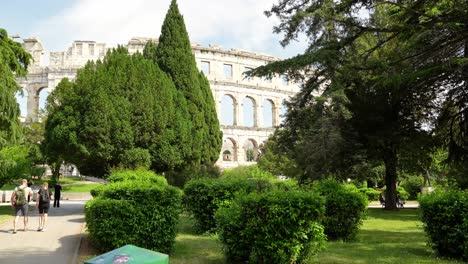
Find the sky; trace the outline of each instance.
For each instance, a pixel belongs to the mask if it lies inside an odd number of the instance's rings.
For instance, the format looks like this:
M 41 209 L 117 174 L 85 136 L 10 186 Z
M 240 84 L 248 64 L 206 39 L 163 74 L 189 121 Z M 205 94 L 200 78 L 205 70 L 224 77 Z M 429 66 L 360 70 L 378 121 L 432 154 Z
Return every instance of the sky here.
M 91 40 L 108 44 L 112 46 L 119 44 L 126 44 L 133 37 L 158 37 L 170 0 L 17 0 L 1 2 L 0 28 L 6 29 L 10 35 L 18 35 L 22 38 L 38 37 L 42 42 L 47 52 L 54 51 L 64 51 L 69 48 L 74 40 Z M 275 0 L 178 0 L 179 9 L 184 18 L 191 41 L 206 46 L 213 44 L 221 45 L 225 49 L 235 48 L 272 55 L 281 58 L 288 58 L 303 52 L 307 43 L 303 41 L 297 41 L 284 48 L 279 43 L 282 36 L 273 33 L 273 27 L 279 23 L 278 19 L 274 17 L 268 18 L 262 13 L 278 1 Z M 18 97 L 22 114 L 26 112 L 26 98 Z M 45 89 L 40 96 L 40 108 L 44 107 L 45 99 L 49 91 Z
M 2 2 L 1 10 L 0 27 L 4 28 L 12 35 L 19 35 L 22 39 L 34 36 L 39 38 L 47 51 L 65 51 L 74 40 L 92 40 L 113 45 L 120 44 L 125 44 L 133 37 L 159 37 L 161 26 L 171 0 L 19 0 Z M 273 34 L 273 26 L 278 24 L 278 20 L 274 17 L 268 18 L 262 13 L 278 1 L 276 0 L 178 0 L 179 8 L 184 17 L 191 41 L 204 45 L 217 44 L 226 49 L 235 48 L 264 53 L 283 58 L 290 57 L 303 52 L 306 43 L 297 42 L 285 48 L 278 43 L 282 36 Z

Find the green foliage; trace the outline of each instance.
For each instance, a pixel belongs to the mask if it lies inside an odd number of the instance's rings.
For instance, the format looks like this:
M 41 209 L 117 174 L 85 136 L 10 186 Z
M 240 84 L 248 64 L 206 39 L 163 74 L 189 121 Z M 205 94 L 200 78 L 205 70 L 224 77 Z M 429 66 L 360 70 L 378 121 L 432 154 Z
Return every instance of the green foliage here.
M 431 194 L 419 196 L 419 202 L 422 213 L 422 220 L 424 224 L 424 229 L 430 240 L 430 245 L 436 250 L 439 255 L 468 261 L 468 191 L 450 190 L 445 191 L 441 190 L 437 190 Z
M 151 158 L 151 168 L 157 171 L 164 171 L 184 164 L 184 153 L 180 151 L 179 139 L 174 135 L 183 134 L 183 125 L 178 126 L 176 107 L 183 109 L 183 104 L 179 104 L 177 92 L 170 78 L 165 74 L 150 60 L 145 58 L 140 54 L 129 55 L 125 48 L 120 47 L 109 51 L 103 61 L 90 62 L 78 72 L 75 84 L 65 79 L 60 82 L 49 98 L 47 107 L 48 117 L 46 122 L 44 150 L 51 163 L 63 160 L 76 164 L 82 173 L 100 176 L 107 175 L 111 168 L 121 166 L 136 167 L 140 166 L 147 167 L 149 159 L 147 151 Z
M 367 197 L 368 201 L 378 201 L 379 199 L 380 191 L 376 190 L 372 188 L 358 188 L 359 192 L 363 193 Z
M 111 174 L 107 179 L 110 183 L 130 181 L 146 182 L 149 183 L 163 186 L 168 185 L 167 180 L 163 177 L 158 175 L 151 171 L 142 169 L 138 169 L 136 170 L 114 170 Z
M 134 181 L 128 180 L 114 182 L 104 187 L 92 190 L 97 197 L 88 202 L 85 209 L 87 226 L 92 239 L 99 247 L 103 251 L 107 251 L 128 244 L 133 244 L 142 247 L 161 252 L 168 253 L 172 250 L 175 240 L 176 232 L 176 227 L 180 211 L 181 193 L 179 189 L 168 185 L 160 185 L 152 184 L 148 181 L 136 180 Z
M 20 44 L 9 37 L 7 31 L 0 27 L 0 114 L 0 149 L 9 144 L 14 144 L 18 143 L 21 137 L 21 127 L 19 118 L 20 112 L 18 104 L 16 101 L 15 94 L 21 90 L 16 81 L 16 77 L 22 77 L 26 76 L 28 66 L 32 58 L 30 54 L 26 52 Z
M 325 233 L 329 239 L 353 240 L 355 237 L 359 229 L 366 214 L 368 202 L 367 198 L 364 194 L 360 193 L 356 187 L 346 186 L 333 179 L 326 179 L 314 183 L 312 187 L 312 191 L 324 196 L 326 200 L 325 204 L 326 212 L 323 222 Z
M 300 170 L 294 160 L 289 157 L 285 152 L 281 150 L 278 140 L 278 137 L 281 132 L 277 129 L 274 134 L 270 136 L 268 140 L 264 145 L 262 150 L 262 154 L 259 158 L 257 162 L 258 167 L 275 175 L 282 176 L 286 176 L 290 178 L 299 178 Z
M 219 178 L 221 174 L 220 169 L 215 165 L 200 165 L 196 166 L 190 166 L 177 170 L 169 171 L 165 173 L 165 177 L 170 185 L 175 186 L 180 188 L 184 188 L 185 184 L 189 181 L 193 179 L 206 178 Z
M 145 169 L 149 169 L 151 165 L 151 156 L 148 149 L 136 148 L 131 148 L 133 149 L 126 150 L 120 159 L 121 159 L 121 163 L 119 167 L 132 169 L 136 169 L 140 168 Z
M 232 174 L 218 179 L 214 178 L 203 178 L 191 180 L 185 185 L 184 190 L 183 203 L 186 210 L 194 216 L 196 227 L 199 232 L 211 231 L 217 226 L 214 217 L 216 210 L 223 204 L 228 203 L 238 195 L 254 192 L 262 192 L 274 189 L 292 189 L 296 187 L 295 181 L 281 181 L 274 178 L 266 177 L 261 174 L 257 174 L 258 177 L 253 176 L 247 177 L 246 174 L 241 174 L 237 177 Z M 248 170 L 248 167 L 236 169 L 239 170 Z
M 239 166 L 235 168 L 231 169 L 228 169 L 224 171 L 222 177 L 225 178 L 265 178 L 276 179 L 276 176 L 275 176 L 271 173 L 262 169 L 255 165 L 250 165 L 252 166 Z
M 421 191 L 421 187 L 423 187 L 423 181 L 422 177 L 418 176 L 409 176 L 401 182 L 400 186 L 406 190 L 408 194 L 408 199 L 412 200 L 417 199 L 418 195 Z
M 180 149 L 186 159 L 186 165 L 190 167 L 201 165 L 212 165 L 218 159 L 221 148 L 222 140 L 222 134 L 216 112 L 214 100 L 208 81 L 205 76 L 198 71 L 183 18 L 178 9 L 176 1 L 172 0 L 163 24 L 158 44 L 154 53 L 148 50 L 147 55 L 155 54 L 154 59 L 162 70 L 170 76 L 178 91 L 180 91 L 186 100 L 187 111 L 180 114 L 181 121 L 190 120 L 189 125 L 184 132 L 190 133 L 184 135 L 183 140 L 184 148 Z
M 9 146 L 11 147 L 6 147 L 0 150 L 0 187 L 9 182 L 17 179 L 24 178 L 28 178 L 31 174 L 34 167 L 32 162 L 28 156 L 28 148 L 25 146 Z
M 219 209 L 215 216 L 219 226 L 219 237 L 224 245 L 224 251 L 228 259 L 232 261 L 248 261 L 254 263 L 301 263 L 310 255 L 322 249 L 326 239 L 320 221 L 324 214 L 324 199 L 313 193 L 301 191 L 276 191 L 259 194 L 252 194 L 245 196 L 241 196 L 228 205 Z

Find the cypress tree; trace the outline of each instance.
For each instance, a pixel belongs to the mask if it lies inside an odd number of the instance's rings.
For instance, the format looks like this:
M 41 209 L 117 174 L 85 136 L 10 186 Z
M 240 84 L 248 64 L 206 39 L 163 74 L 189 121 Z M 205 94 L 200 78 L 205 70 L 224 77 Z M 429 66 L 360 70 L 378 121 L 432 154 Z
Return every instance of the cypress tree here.
M 171 77 L 177 89 L 182 92 L 187 102 L 187 106 L 189 115 L 182 113 L 183 118 L 191 121 L 190 132 L 191 130 L 191 139 L 189 151 L 186 156 L 187 158 L 187 165 L 213 164 L 218 158 L 221 147 L 221 143 L 222 139 L 219 122 L 217 118 L 214 102 L 207 80 L 201 77 L 196 65 L 195 58 L 192 52 L 190 42 L 183 18 L 179 11 L 176 0 L 172 0 L 162 27 L 158 45 L 156 49 L 156 60 L 159 67 Z

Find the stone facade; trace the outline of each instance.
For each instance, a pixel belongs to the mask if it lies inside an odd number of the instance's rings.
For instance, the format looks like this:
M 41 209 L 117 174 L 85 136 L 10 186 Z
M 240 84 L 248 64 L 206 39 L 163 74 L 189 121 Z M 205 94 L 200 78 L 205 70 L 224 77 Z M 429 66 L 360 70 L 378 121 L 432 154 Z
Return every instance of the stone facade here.
M 209 80 L 215 101 L 219 120 L 223 120 L 222 113 L 226 111 L 223 100 L 227 100 L 232 103 L 232 108 L 226 110 L 232 113 L 232 124 L 222 124 L 223 136 L 223 147 L 217 164 L 222 168 L 227 168 L 255 163 L 261 145 L 281 122 L 282 102 L 297 93 L 299 89 L 297 84 L 289 82 L 281 76 L 277 76 L 271 79 L 255 78 L 245 78 L 244 72 L 279 59 L 271 56 L 235 49 L 225 50 L 215 45 L 205 47 L 192 42 L 192 49 L 199 69 L 203 71 Z M 38 116 L 39 92 L 45 88 L 54 89 L 61 79 L 65 77 L 74 80 L 77 70 L 83 67 L 88 60 L 97 60 L 103 58 L 108 48 L 104 43 L 97 43 L 93 41 L 75 41 L 67 51 L 50 53 L 48 65 L 44 65 L 42 58 L 45 51 L 39 39 L 24 39 L 24 48 L 33 55 L 34 61 L 29 70 L 27 78 L 19 79 L 19 83 L 27 94 L 27 113 L 26 120 L 36 120 Z M 155 39 L 147 38 L 132 38 L 128 43 L 127 47 L 130 53 L 141 52 L 146 42 Z M 253 107 L 253 124 L 247 124 L 243 118 L 246 102 Z M 263 111 L 268 111 L 271 118 L 268 123 L 264 123 Z

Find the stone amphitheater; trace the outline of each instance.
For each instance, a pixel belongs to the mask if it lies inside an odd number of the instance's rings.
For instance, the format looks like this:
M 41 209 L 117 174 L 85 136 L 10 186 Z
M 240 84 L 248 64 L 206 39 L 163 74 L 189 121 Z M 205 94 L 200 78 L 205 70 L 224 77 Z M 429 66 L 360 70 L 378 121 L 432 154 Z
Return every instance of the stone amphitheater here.
M 281 122 L 284 109 L 283 102 L 298 92 L 298 85 L 287 80 L 284 76 L 279 76 L 269 79 L 255 77 L 246 79 L 244 72 L 259 66 L 278 60 L 278 58 L 272 56 L 235 49 L 225 50 L 219 46 L 211 45 L 205 47 L 192 42 L 192 50 L 199 68 L 209 79 L 216 104 L 216 108 L 223 132 L 223 145 L 217 165 L 222 169 L 244 165 L 254 164 L 260 152 L 261 145 Z M 36 38 L 23 39 L 23 47 L 33 55 L 34 62 L 29 69 L 28 77 L 18 80 L 27 99 L 27 113 L 22 113 L 24 121 L 38 120 L 39 100 L 40 92 L 44 89 L 53 90 L 64 76 L 74 81 L 77 70 L 85 65 L 88 60 L 95 60 L 102 59 L 109 47 L 104 43 L 98 43 L 94 41 L 74 41 L 67 51 L 53 52 L 48 53 L 48 63 L 44 59 L 46 52 L 40 40 Z M 129 52 L 134 53 L 142 50 L 147 42 L 155 39 L 145 38 L 132 38 L 127 45 Z

